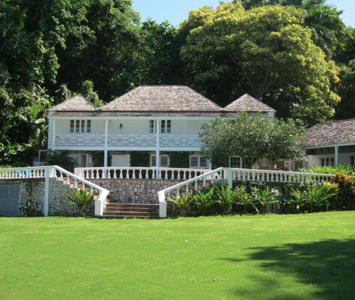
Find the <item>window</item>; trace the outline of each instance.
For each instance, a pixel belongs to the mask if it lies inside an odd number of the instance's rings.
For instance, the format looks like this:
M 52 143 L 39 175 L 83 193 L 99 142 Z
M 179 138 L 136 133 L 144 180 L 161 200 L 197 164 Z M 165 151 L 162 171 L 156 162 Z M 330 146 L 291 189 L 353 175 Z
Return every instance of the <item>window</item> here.
M 160 133 L 171 133 L 172 124 L 171 120 L 161 120 L 160 123 Z M 156 120 L 150 120 L 150 133 L 156 133 Z
M 160 167 L 168 167 L 169 165 L 169 159 L 168 155 L 161 155 L 160 158 Z M 156 165 L 156 155 L 151 155 L 151 167 L 155 167 Z
M 350 156 L 350 165 L 353 166 L 355 165 L 355 156 Z
M 70 133 L 91 133 L 91 120 L 70 120 Z
M 156 133 L 156 121 L 154 120 L 150 120 L 150 133 Z
M 230 156 L 229 159 L 229 167 L 232 168 L 244 168 L 245 166 L 245 164 L 240 156 Z
M 334 157 L 327 157 L 325 158 L 321 158 L 321 166 L 334 166 Z
M 199 155 L 191 155 L 190 158 L 190 168 L 208 168 L 208 160 L 206 158 Z

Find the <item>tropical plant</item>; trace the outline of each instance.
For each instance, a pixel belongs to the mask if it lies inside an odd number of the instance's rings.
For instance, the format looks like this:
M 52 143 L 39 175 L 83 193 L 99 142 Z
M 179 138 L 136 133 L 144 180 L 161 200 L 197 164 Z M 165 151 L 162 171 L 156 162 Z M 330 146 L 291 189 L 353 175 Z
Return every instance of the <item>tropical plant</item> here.
M 287 203 L 292 210 L 298 213 L 303 211 L 311 212 L 323 210 L 324 206 L 326 211 L 328 211 L 331 203 L 330 200 L 335 197 L 336 194 L 334 190 L 325 185 L 318 185 L 320 184 L 310 185 L 308 184 L 303 187 L 296 188 L 291 190 L 291 200 Z
M 307 168 L 303 168 L 298 171 L 308 173 L 325 174 L 333 174 L 342 173 L 347 175 L 351 175 L 355 170 L 354 166 L 348 165 L 340 165 L 336 166 L 316 166 Z
M 171 195 L 167 200 L 173 203 L 175 207 L 177 207 L 179 210 L 181 216 L 186 216 L 187 214 L 187 209 L 190 205 L 193 200 L 194 202 L 194 195 L 193 195 L 189 193 L 183 193 L 179 195 Z
M 256 202 L 254 198 L 248 193 L 243 193 L 245 194 L 241 194 L 236 203 L 243 206 L 243 214 L 247 214 L 251 207 L 257 213 L 259 213 L 259 210 L 256 204 Z
M 68 200 L 66 201 L 68 202 L 77 205 L 78 209 L 80 214 L 85 217 L 86 216 L 84 210 L 85 205 L 93 199 L 93 194 L 87 189 L 82 190 L 74 189 L 70 189 L 69 193 L 65 193 L 66 196 Z
M 224 214 L 229 214 L 231 211 L 233 205 L 237 202 L 239 198 L 244 196 L 246 191 L 242 188 L 238 188 L 238 187 L 233 190 L 229 185 L 223 185 L 217 186 L 216 184 L 215 189 L 218 199 L 218 201 L 222 208 L 223 208 Z
M 266 212 L 266 206 L 277 202 L 276 198 L 278 194 L 277 190 L 274 189 L 270 191 L 268 188 L 262 190 L 255 188 L 254 187 L 252 194 L 253 199 L 254 197 L 255 202 L 259 204 L 262 208 L 262 210 L 265 214 Z
M 307 186 L 305 193 L 306 200 L 309 204 L 310 208 L 310 212 L 312 212 L 317 208 L 322 211 L 322 207 L 325 205 L 327 212 L 329 209 L 329 199 L 331 199 L 334 195 L 325 185 L 321 185 L 317 184 L 313 186 Z
M 76 162 L 74 158 L 70 157 L 68 151 L 55 151 L 49 150 L 46 157 L 45 161 L 45 165 L 57 165 L 68 171 L 73 172 L 75 165 L 76 167 Z
M 200 213 L 203 215 L 205 214 L 207 209 L 217 202 L 219 202 L 215 199 L 213 199 L 214 189 L 214 187 L 213 187 L 208 191 L 202 191 L 198 190 L 197 193 L 194 198 L 194 203 L 198 209 L 199 213 Z

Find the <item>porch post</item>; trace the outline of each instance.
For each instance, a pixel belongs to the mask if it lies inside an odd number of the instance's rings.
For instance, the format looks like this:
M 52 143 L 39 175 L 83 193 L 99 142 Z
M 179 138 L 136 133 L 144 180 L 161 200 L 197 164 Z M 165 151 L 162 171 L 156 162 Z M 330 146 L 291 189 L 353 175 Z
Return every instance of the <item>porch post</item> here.
M 108 121 L 106 118 L 105 123 L 105 132 L 104 149 L 104 167 L 107 167 L 108 165 L 108 149 L 107 151 L 108 143 Z
M 335 146 L 335 159 L 334 163 L 336 167 L 337 166 L 339 165 L 339 146 Z
M 156 167 L 159 168 L 160 166 L 160 139 L 159 141 L 160 135 L 160 120 L 156 120 Z M 160 179 L 160 171 L 158 170 L 156 170 L 156 179 Z
M 54 120 L 56 119 L 52 120 L 52 138 L 51 145 L 51 149 L 53 152 L 55 148 L 56 132 L 56 120 Z

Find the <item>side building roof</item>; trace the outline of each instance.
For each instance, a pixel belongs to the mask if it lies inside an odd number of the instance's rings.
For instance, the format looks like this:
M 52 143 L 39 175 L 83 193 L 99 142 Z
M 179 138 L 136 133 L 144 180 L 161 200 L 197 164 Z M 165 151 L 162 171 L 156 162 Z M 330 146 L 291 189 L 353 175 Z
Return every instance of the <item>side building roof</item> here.
M 232 111 L 237 111 L 256 112 L 276 112 L 276 110 L 267 105 L 253 97 L 248 94 L 245 94 L 239 98 L 228 105 L 224 108 L 225 110 Z
M 321 123 L 315 125 L 308 130 L 302 142 L 302 146 L 307 147 L 325 146 L 329 145 L 346 144 L 355 143 L 355 119 L 350 119 L 346 120 L 337 121 L 333 122 Z
M 52 111 L 66 111 L 64 112 L 73 111 L 93 111 L 97 109 L 97 107 L 91 102 L 86 99 L 86 98 L 79 94 L 79 95 L 73 97 L 49 109 L 50 113 Z

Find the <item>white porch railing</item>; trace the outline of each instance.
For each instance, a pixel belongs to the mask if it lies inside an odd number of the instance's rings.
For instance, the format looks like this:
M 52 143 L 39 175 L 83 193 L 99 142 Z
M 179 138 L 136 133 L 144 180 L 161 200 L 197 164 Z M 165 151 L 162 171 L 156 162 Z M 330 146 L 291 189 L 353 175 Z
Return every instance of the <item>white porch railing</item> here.
M 74 180 L 74 188 L 78 188 L 78 182 L 81 182 L 82 186 L 81 189 L 90 188 L 91 192 L 95 190 L 98 192 L 98 198 L 95 202 L 95 215 L 99 216 L 103 215 L 104 208 L 106 203 L 106 199 L 109 191 L 78 176 L 69 172 L 58 166 L 44 166 L 40 167 L 12 168 L 4 169 L 0 169 L 0 180 L 7 179 L 26 179 L 45 178 L 44 212 L 44 216 L 48 216 L 49 190 L 49 178 L 56 178 L 60 180 L 69 185 L 71 181 L 71 179 Z
M 178 168 L 137 167 L 88 167 L 84 168 L 75 168 L 74 173 L 78 176 L 82 178 L 90 180 L 91 179 L 151 179 L 174 180 L 187 180 L 206 173 L 212 171 L 209 169 L 200 169 Z
M 107 138 L 107 145 L 110 147 L 150 147 L 157 147 L 157 138 L 156 134 L 109 134 Z M 105 135 L 101 134 L 55 134 L 55 146 L 104 146 L 105 144 Z M 197 135 L 184 135 L 162 134 L 159 137 L 159 146 L 164 147 L 177 147 L 175 146 L 184 147 L 199 147 L 203 144 Z
M 158 192 L 159 206 L 159 218 L 167 218 L 167 207 L 166 198 L 170 196 L 170 194 L 175 194 L 179 195 L 182 188 L 185 191 L 190 192 L 191 188 L 196 191 L 201 185 L 198 183 L 202 181 L 202 186 L 206 186 L 206 180 L 210 179 L 212 183 L 218 180 L 226 180 L 231 187 L 233 180 L 262 182 L 279 183 L 291 183 L 298 184 L 308 182 L 317 182 L 330 181 L 336 175 L 326 174 L 305 173 L 299 172 L 290 172 L 280 171 L 245 169 L 219 168 L 217 169 L 175 185 Z

